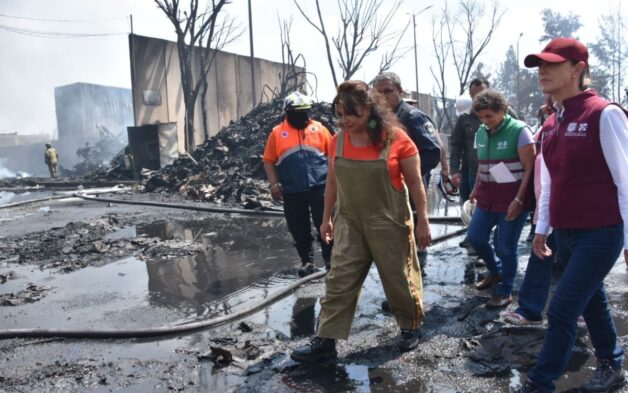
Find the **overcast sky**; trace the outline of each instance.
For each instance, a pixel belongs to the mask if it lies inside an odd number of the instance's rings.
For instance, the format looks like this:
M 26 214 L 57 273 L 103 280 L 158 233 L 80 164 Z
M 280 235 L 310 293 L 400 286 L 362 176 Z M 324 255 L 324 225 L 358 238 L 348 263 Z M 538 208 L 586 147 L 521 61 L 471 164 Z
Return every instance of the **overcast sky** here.
M 52 133 L 56 126 L 54 107 L 54 87 L 79 82 L 93 83 L 130 88 L 129 54 L 127 34 L 130 30 L 129 15 L 133 15 L 134 33 L 174 40 L 171 24 L 156 7 L 152 0 L 0 0 L 0 47 L 4 48 L 0 68 L 0 132 L 39 133 Z M 499 3 L 507 10 L 495 37 L 480 60 L 489 66 L 494 75 L 509 45 L 515 45 L 521 32 L 520 49 L 521 63 L 526 54 L 543 49 L 538 39 L 542 32 L 541 9 L 549 7 L 564 14 L 571 11 L 580 16 L 584 26 L 578 34 L 585 43 L 595 40 L 598 34 L 598 18 L 610 9 L 610 0 L 601 0 L 595 3 L 581 0 L 503 0 Z M 318 76 L 318 99 L 329 101 L 333 98 L 334 89 L 322 42 L 317 32 L 302 19 L 291 0 L 252 0 L 255 56 L 275 61 L 281 61 L 278 18 L 286 19 L 293 18 L 291 41 L 294 51 L 303 53 L 306 58 L 308 70 Z M 434 6 L 417 17 L 417 32 L 419 60 L 419 83 L 421 92 L 431 93 L 434 82 L 428 67 L 436 66 L 431 41 L 432 19 L 438 17 L 442 1 L 418 0 L 405 0 L 395 22 L 400 31 L 407 22 L 411 13 L 419 11 L 430 5 Z M 249 52 L 247 0 L 234 0 L 224 9 L 241 22 L 244 33 L 240 39 L 226 49 L 246 56 Z M 414 89 L 414 57 L 412 51 L 392 68 L 401 75 L 403 84 L 409 89 Z M 7 27 L 35 32 L 109 34 L 113 35 L 84 38 L 46 38 L 7 31 Z M 353 78 L 370 80 L 378 69 L 380 56 L 376 54 Z M 324 12 L 329 15 L 329 29 L 333 31 L 333 18 L 336 0 L 321 0 Z M 402 46 L 411 47 L 413 40 L 411 27 L 403 38 Z M 299 0 L 310 13 L 314 11 L 313 0 Z M 454 98 L 457 92 L 453 88 L 450 94 Z M 58 21 L 41 21 L 32 19 L 42 19 Z

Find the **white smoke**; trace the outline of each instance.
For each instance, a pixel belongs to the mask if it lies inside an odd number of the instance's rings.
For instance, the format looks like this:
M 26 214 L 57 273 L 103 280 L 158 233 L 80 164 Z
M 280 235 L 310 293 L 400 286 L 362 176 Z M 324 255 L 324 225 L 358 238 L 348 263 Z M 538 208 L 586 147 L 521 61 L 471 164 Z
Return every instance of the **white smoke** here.
M 9 178 L 14 177 L 17 175 L 11 171 L 4 166 L 4 159 L 0 159 L 0 178 Z

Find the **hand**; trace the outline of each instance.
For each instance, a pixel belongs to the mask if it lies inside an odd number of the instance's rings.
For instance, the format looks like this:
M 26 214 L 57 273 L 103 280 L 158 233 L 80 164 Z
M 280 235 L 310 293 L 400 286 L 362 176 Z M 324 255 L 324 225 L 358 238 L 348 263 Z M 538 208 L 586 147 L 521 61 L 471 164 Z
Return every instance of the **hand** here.
M 275 186 L 270 188 L 272 199 L 275 201 L 281 201 L 283 198 L 282 188 L 281 185 L 277 185 Z
M 443 168 L 440 173 L 443 179 L 448 179 L 449 177 L 449 169 L 447 168 Z
M 523 209 L 522 205 L 521 204 L 514 200 L 509 204 L 507 211 L 506 221 L 511 221 L 518 217 L 521 213 Z
M 423 250 L 432 243 L 431 231 L 427 220 L 420 220 L 416 225 L 414 230 L 415 238 L 419 250 Z
M 547 247 L 546 240 L 547 236 L 541 235 L 536 233 L 532 245 L 532 249 L 535 255 L 541 259 L 541 260 L 552 255 L 551 248 Z
M 334 236 L 333 233 L 333 224 L 331 220 L 331 219 L 321 225 L 320 231 L 322 240 L 327 244 L 330 244 L 332 241 Z
M 474 188 L 471 192 L 469 196 L 469 200 L 472 204 L 476 204 L 477 203 L 476 196 L 476 189 L 474 186 Z
M 456 173 L 451 176 L 451 181 L 454 186 L 458 188 L 460 187 L 461 180 L 461 176 L 460 173 Z

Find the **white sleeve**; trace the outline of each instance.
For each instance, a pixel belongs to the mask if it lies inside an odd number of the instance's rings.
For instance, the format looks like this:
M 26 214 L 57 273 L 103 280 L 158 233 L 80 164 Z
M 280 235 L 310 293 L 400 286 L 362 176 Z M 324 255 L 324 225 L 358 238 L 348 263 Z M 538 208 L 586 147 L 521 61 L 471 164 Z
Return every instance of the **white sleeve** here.
M 628 120 L 622 109 L 615 105 L 608 105 L 602 112 L 600 119 L 600 141 L 604 157 L 611 173 L 614 183 L 617 186 L 619 207 L 624 224 L 624 248 L 628 250 Z
M 535 233 L 542 235 L 547 235 L 551 230 L 549 219 L 550 202 L 551 180 L 550 175 L 544 160 L 542 156 L 540 161 L 541 165 L 541 192 L 538 202 L 538 216 Z

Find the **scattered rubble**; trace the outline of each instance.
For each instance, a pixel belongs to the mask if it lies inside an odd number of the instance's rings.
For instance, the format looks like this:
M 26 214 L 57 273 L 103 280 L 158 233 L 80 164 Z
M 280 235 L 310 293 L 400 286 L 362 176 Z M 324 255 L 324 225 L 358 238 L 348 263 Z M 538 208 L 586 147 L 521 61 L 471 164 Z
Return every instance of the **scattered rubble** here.
M 44 286 L 39 286 L 30 282 L 26 289 L 18 292 L 10 293 L 6 293 L 0 294 L 0 306 L 16 306 L 21 305 L 27 303 L 32 303 L 41 300 L 52 288 Z
M 268 136 L 274 127 L 283 120 L 283 100 L 277 99 L 270 103 L 260 105 L 239 120 L 222 129 L 219 133 L 193 152 L 192 157 L 198 164 L 188 157 L 179 158 L 159 171 L 150 174 L 144 183 L 146 192 L 179 192 L 191 199 L 222 203 L 244 204 L 248 208 L 261 207 L 262 203 L 272 201 L 268 189 L 262 161 L 263 152 Z M 331 105 L 327 103 L 318 103 L 313 105 L 310 114 L 312 118 L 322 123 L 332 132 L 338 129 L 337 122 L 332 113 Z

